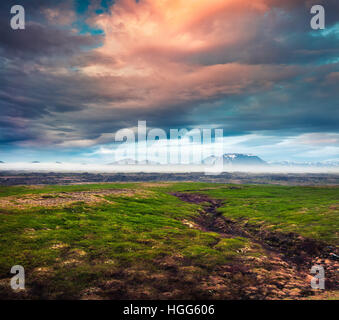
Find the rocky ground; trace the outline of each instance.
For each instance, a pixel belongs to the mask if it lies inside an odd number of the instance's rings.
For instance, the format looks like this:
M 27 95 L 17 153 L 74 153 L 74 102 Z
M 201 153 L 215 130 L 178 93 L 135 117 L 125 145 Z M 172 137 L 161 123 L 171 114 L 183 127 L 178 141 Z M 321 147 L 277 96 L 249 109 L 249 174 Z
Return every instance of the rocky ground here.
M 247 238 L 254 244 L 260 246 L 263 250 L 264 254 L 257 258 L 251 257 L 244 259 L 236 265 L 219 266 L 208 278 L 206 289 L 219 291 L 220 297 L 225 297 L 225 292 L 229 292 L 230 297 L 237 297 L 243 299 L 286 299 L 304 298 L 314 294 L 310 284 L 312 277 L 310 270 L 313 265 L 320 265 L 325 266 L 326 280 L 326 290 L 339 290 L 339 257 L 337 249 L 319 241 L 305 238 L 293 233 L 287 234 L 276 233 L 245 226 L 232 220 L 229 220 L 217 212 L 218 208 L 222 206 L 223 201 L 209 198 L 205 195 L 194 193 L 173 193 L 182 200 L 191 203 L 204 203 L 204 209 L 191 225 L 193 229 L 198 228 L 204 231 L 211 231 L 216 232 L 226 238 L 241 237 Z M 228 282 L 227 279 L 237 279 L 237 273 L 239 282 Z
M 60 185 L 77 184 L 96 183 L 119 182 L 140 182 L 155 181 L 166 182 L 170 181 L 174 182 L 179 181 L 211 182 L 216 183 L 253 184 L 305 185 L 339 185 L 339 174 L 326 174 L 312 173 L 292 174 L 294 173 L 268 174 L 262 173 L 260 174 L 236 172 L 232 173 L 225 172 L 221 174 L 212 176 L 201 173 L 60 173 L 48 172 L 44 173 L 34 172 L 4 171 L 0 171 L 0 185 L 4 185 L 8 186 L 15 185 Z

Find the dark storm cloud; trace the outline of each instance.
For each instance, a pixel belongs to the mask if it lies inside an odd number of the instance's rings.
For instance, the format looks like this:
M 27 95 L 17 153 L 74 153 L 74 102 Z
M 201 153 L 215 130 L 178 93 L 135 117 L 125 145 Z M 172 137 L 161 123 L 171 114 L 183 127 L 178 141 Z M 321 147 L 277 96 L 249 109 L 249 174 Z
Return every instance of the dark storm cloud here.
M 0 115 L 1 143 L 18 143 L 72 146 L 72 141 L 92 140 L 93 144 L 109 142 L 114 132 L 122 128 L 136 126 L 138 120 L 147 120 L 148 125 L 165 129 L 210 125 L 224 128 L 226 134 L 238 134 L 256 131 L 267 132 L 284 131 L 299 133 L 308 132 L 338 132 L 338 94 L 339 64 L 332 62 L 339 58 L 339 32 L 317 33 L 310 29 L 309 1 L 288 1 L 262 0 L 272 8 L 264 15 L 255 13 L 250 26 L 251 36 L 239 38 L 231 44 L 218 41 L 199 50 L 179 50 L 170 46 L 158 47 L 154 43 L 140 47 L 123 41 L 130 36 L 126 19 L 126 25 L 121 24 L 121 38 L 114 38 L 116 46 L 127 47 L 120 53 L 105 43 L 102 51 L 91 50 L 109 37 L 114 37 L 118 30 L 104 36 L 85 34 L 72 30 L 86 18 L 95 19 L 94 11 L 100 7 L 100 1 L 93 1 L 89 6 L 81 10 L 71 1 L 52 1 L 26 0 L 25 5 L 28 22 L 25 31 L 14 31 L 9 28 L 9 2 L 0 4 Z M 329 31 L 339 21 L 339 1 L 316 1 L 326 6 L 326 25 Z M 52 9 L 56 12 L 74 12 L 75 25 L 58 24 L 64 16 L 49 21 L 46 9 Z M 218 34 L 217 40 L 222 40 L 223 33 L 213 29 L 213 15 L 207 17 L 204 28 L 200 26 L 196 36 L 213 31 Z M 223 68 L 223 64 L 232 64 L 232 68 Z M 130 18 L 127 8 L 126 18 Z
M 74 9 L 72 1 L 52 1 L 28 0 L 21 3 L 14 1 L 1 2 L 0 7 L 0 67 L 1 71 L 0 84 L 0 116 L 3 120 L 1 127 L 1 141 L 16 142 L 40 140 L 47 128 L 54 126 L 47 123 L 43 125 L 46 118 L 51 118 L 54 113 L 64 113 L 79 111 L 85 108 L 83 99 L 88 100 L 86 94 L 77 95 L 73 92 L 82 90 L 86 93 L 86 88 L 75 82 L 70 75 L 62 76 L 54 74 L 60 68 L 72 68 L 71 59 L 75 60 L 83 54 L 84 50 L 97 46 L 100 42 L 100 36 L 94 36 L 90 34 L 79 34 L 71 29 L 71 25 L 59 25 L 48 20 L 47 10 L 55 10 L 49 12 L 66 12 Z M 10 7 L 16 4 L 21 4 L 25 7 L 26 17 L 26 30 L 11 30 L 10 25 Z M 49 68 L 54 69 L 51 73 L 44 71 Z
M 252 21 L 249 31 L 252 26 L 258 31 L 250 38 L 236 43 L 231 47 L 227 44 L 220 43 L 197 53 L 179 54 L 177 58 L 190 62 L 210 65 L 237 62 L 249 64 L 298 64 L 317 63 L 339 57 L 339 31 L 329 33 L 325 36 L 320 36 L 320 31 L 311 33 L 310 24 L 311 16 L 310 9 L 313 4 L 323 4 L 326 9 L 326 27 L 328 31 L 335 26 L 339 21 L 339 1 L 334 0 L 313 2 L 301 0 L 302 1 L 267 1 L 267 3 L 274 6 L 271 10 L 257 20 Z
M 27 59 L 36 59 L 45 56 L 60 56 L 74 54 L 82 48 L 97 45 L 98 41 L 93 36 L 87 35 L 76 35 L 70 32 L 51 27 L 47 27 L 41 24 L 32 22 L 26 25 L 26 30 L 22 31 L 15 31 L 9 28 L 7 24 L 0 20 L 0 34 L 2 55 L 10 59 L 26 58 Z
M 25 9 L 26 17 L 26 26 L 25 30 L 12 30 L 10 27 L 10 17 L 11 19 L 10 9 L 12 5 L 18 4 L 16 0 L 0 4 L 0 48 L 1 56 L 9 59 L 18 60 L 16 59 L 36 60 L 42 57 L 47 58 L 63 58 L 66 56 L 77 53 L 81 48 L 96 46 L 100 43 L 100 37 L 94 37 L 88 34 L 79 35 L 72 31 L 71 25 L 66 25 L 59 26 L 51 21 L 47 21 L 48 13 L 46 10 L 50 10 L 49 12 L 60 12 L 60 17 L 66 12 L 72 12 L 73 8 L 72 1 L 52 1 L 29 0 L 21 2 Z

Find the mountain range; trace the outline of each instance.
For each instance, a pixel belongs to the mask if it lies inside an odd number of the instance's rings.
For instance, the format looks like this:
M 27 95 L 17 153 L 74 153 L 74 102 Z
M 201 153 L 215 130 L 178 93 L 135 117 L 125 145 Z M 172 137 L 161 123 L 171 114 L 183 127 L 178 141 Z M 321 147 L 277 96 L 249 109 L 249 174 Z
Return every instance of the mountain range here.
M 235 153 L 231 153 L 229 154 L 225 154 L 221 157 L 217 157 L 213 155 L 203 160 L 203 164 L 212 165 L 216 163 L 217 161 L 221 161 L 222 160 L 223 165 L 240 165 L 240 166 L 244 165 L 249 166 L 247 165 L 256 166 L 263 166 L 267 165 L 267 162 L 266 162 L 259 157 L 254 155 L 243 154 Z
M 242 154 L 234 153 L 226 154 L 219 157 L 213 155 L 203 160 L 201 164 L 209 165 L 213 165 L 218 161 L 222 159 L 224 165 L 253 165 L 251 166 L 260 165 L 267 165 L 267 163 L 258 156 Z M 132 159 L 126 158 L 128 159 L 124 159 L 110 163 L 108 165 L 159 165 L 160 163 L 148 160 L 138 161 Z
M 339 160 L 333 160 L 318 162 L 306 162 L 284 161 L 285 160 L 277 161 L 273 161 L 267 162 L 262 159 L 258 156 L 254 155 L 237 153 L 228 153 L 218 157 L 213 155 L 206 158 L 202 161 L 202 164 L 207 165 L 213 165 L 218 163 L 218 161 L 222 161 L 223 165 L 242 166 L 271 166 L 294 167 L 339 167 Z M 110 165 L 160 165 L 160 163 L 148 160 L 138 161 L 128 158 L 120 160 L 107 164 Z
M 269 162 L 268 164 L 273 166 L 300 167 L 339 167 L 339 160 L 328 160 L 328 161 L 308 162 L 285 161 L 281 161 Z
M 221 156 L 216 156 L 212 155 L 202 160 L 201 164 L 206 165 L 213 165 L 222 163 L 227 166 L 257 166 L 280 167 L 302 167 L 335 168 L 339 167 L 339 160 L 334 159 L 325 161 L 311 162 L 300 162 L 284 160 L 276 161 L 265 161 L 258 156 L 254 155 L 237 153 L 228 153 Z M 137 161 L 130 158 L 120 160 L 116 161 L 106 164 L 109 165 L 152 165 L 150 166 L 162 165 L 158 162 L 147 160 Z M 36 164 L 40 164 L 40 161 L 33 161 L 29 163 Z M 56 160 L 55 164 L 64 164 L 61 162 Z M 5 161 L 0 161 L 0 164 L 5 164 Z M 82 163 L 84 165 L 86 164 Z
M 145 160 L 139 161 L 128 158 L 126 159 L 124 159 L 113 162 L 108 164 L 109 165 L 159 165 L 160 163 L 148 160 Z

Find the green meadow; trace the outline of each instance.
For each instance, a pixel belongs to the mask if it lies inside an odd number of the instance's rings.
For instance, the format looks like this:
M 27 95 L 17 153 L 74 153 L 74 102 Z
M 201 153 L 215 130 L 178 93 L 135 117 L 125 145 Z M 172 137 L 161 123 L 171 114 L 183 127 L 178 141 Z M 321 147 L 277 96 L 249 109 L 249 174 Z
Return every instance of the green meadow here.
M 236 235 L 231 237 L 199 227 L 195 222 L 208 203 L 186 203 L 172 194 L 176 192 L 205 194 L 212 199 L 222 199 L 222 206 L 216 210 L 223 216 L 243 226 L 284 234 L 292 233 L 324 243 L 335 248 L 339 246 L 339 187 L 307 187 L 256 185 L 237 185 L 198 183 L 182 183 L 124 183 L 59 186 L 28 186 L 0 187 L 0 297 L 12 299 L 160 299 L 239 298 L 266 298 L 262 295 L 248 294 L 242 286 L 253 281 L 242 273 L 228 270 L 246 261 L 256 261 L 256 268 L 262 256 L 267 255 L 263 247 L 250 238 Z M 12 265 L 21 265 L 25 268 L 26 290 L 14 293 L 9 286 Z M 233 283 L 241 283 L 224 296 L 221 286 Z M 217 274 L 222 284 L 218 287 L 210 274 Z M 228 271 L 228 277 L 223 278 L 220 273 Z

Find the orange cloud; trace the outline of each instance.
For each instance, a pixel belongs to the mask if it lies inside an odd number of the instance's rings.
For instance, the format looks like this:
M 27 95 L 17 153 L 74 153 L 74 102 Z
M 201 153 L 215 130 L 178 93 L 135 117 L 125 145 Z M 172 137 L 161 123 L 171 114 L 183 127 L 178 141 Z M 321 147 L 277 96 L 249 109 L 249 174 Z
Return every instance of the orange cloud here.
M 99 51 L 110 54 L 118 54 L 122 60 L 127 59 L 131 56 L 142 55 L 146 52 L 153 52 L 157 55 L 165 55 L 167 59 L 172 55 L 195 52 L 227 44 L 231 45 L 249 38 L 256 32 L 252 22 L 253 18 L 259 14 L 263 14 L 268 8 L 263 0 L 256 1 L 246 0 L 242 1 L 234 0 L 145 0 L 138 3 L 133 0 L 119 0 L 112 8 L 110 14 L 101 14 L 92 21 L 105 31 L 106 37 L 104 47 Z
M 121 0 L 111 7 L 111 11 L 94 17 L 90 22 L 100 27 L 105 33 L 103 46 L 95 50 L 96 59 L 84 66 L 81 72 L 99 79 L 105 79 L 105 86 L 102 90 L 107 94 L 132 91 L 124 102 L 112 101 L 111 107 L 158 107 L 170 104 L 177 104 L 220 97 L 224 95 L 240 93 L 244 90 L 249 90 L 266 88 L 278 81 L 294 74 L 294 69 L 280 66 L 243 65 L 236 62 L 203 64 L 196 56 L 208 57 L 212 54 L 227 55 L 228 50 L 257 38 L 259 20 L 269 9 L 265 0 L 142 0 L 137 3 L 135 0 Z

